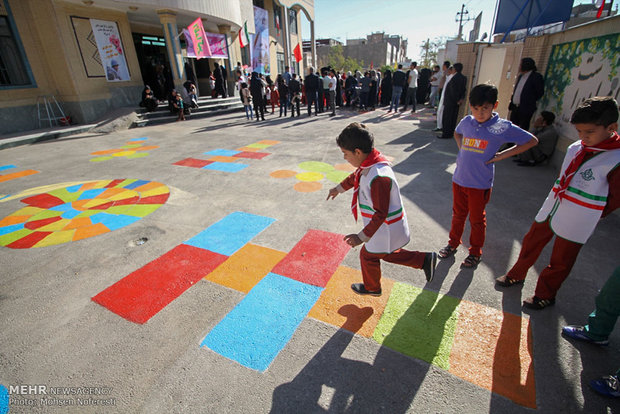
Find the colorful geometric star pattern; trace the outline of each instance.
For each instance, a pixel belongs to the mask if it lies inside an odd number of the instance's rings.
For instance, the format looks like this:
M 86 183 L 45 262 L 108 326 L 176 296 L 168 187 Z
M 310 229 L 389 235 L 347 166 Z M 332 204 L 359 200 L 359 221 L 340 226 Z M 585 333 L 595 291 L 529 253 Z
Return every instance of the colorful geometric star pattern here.
M 92 162 L 99 162 L 109 160 L 114 158 L 123 157 L 129 159 L 140 158 L 148 156 L 150 154 L 144 151 L 155 149 L 160 147 L 155 145 L 147 146 L 142 145 L 148 138 L 145 137 L 141 138 L 136 138 L 131 140 L 120 148 L 92 152 L 90 155 L 98 156 L 89 160 Z
M 348 176 L 351 172 L 356 171 L 354 167 L 347 163 L 332 165 L 323 162 L 315 161 L 304 161 L 297 166 L 304 172 L 299 172 L 291 170 L 280 170 L 274 171 L 269 175 L 274 178 L 287 178 L 294 177 L 299 181 L 292 187 L 299 192 L 314 192 L 320 190 L 322 187 L 321 181 L 325 178 L 334 183 L 338 184 Z
M 0 246 L 18 249 L 49 246 L 88 238 L 124 227 L 152 213 L 167 201 L 170 192 L 167 186 L 158 182 L 133 179 L 116 179 L 89 182 L 56 189 L 22 199 L 21 202 L 27 205 L 14 213 L 0 220 Z

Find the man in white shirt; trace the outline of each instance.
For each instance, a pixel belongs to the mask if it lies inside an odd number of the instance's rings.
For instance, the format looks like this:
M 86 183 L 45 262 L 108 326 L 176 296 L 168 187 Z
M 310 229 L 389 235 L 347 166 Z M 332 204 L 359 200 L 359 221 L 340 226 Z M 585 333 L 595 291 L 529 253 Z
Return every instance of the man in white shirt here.
M 336 94 L 337 80 L 336 75 L 334 70 L 331 70 L 328 77 L 329 81 L 328 83 L 329 93 L 329 99 L 330 105 L 332 109 L 332 114 L 331 112 L 330 117 L 336 115 L 335 110 L 335 98 Z
M 410 101 L 412 105 L 412 113 L 414 113 L 416 108 L 416 100 L 418 80 L 417 62 L 412 62 L 410 68 L 408 79 L 408 87 L 405 100 L 403 111 L 401 112 L 405 112 Z

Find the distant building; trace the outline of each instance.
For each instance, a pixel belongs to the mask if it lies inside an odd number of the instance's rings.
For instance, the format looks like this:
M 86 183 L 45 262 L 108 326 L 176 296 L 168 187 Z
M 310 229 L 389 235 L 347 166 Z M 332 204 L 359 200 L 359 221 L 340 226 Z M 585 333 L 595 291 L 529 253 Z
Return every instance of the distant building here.
M 337 45 L 342 45 L 343 51 L 344 58 L 352 58 L 362 63 L 364 67 L 369 68 L 371 65 L 376 68 L 386 65 L 394 66 L 407 60 L 407 40 L 398 35 L 387 35 L 383 32 L 377 32 L 360 39 L 347 39 L 344 46 L 340 41 L 333 39 L 316 39 L 318 67 L 326 66 L 328 63 L 328 55 L 331 47 Z M 304 50 L 309 50 L 311 42 L 304 42 Z

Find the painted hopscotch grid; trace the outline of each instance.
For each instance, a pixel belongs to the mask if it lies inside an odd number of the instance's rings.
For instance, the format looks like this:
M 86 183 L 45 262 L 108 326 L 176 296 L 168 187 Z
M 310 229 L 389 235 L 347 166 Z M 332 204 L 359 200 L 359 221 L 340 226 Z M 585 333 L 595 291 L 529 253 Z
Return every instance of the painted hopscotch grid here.
M 266 152 L 260 151 L 277 144 L 281 141 L 263 140 L 234 150 L 224 149 L 216 149 L 205 152 L 204 155 L 211 156 L 207 159 L 187 158 L 173 163 L 173 165 L 183 166 L 216 171 L 234 173 L 242 170 L 250 165 L 238 162 L 245 159 L 261 159 L 271 154 Z

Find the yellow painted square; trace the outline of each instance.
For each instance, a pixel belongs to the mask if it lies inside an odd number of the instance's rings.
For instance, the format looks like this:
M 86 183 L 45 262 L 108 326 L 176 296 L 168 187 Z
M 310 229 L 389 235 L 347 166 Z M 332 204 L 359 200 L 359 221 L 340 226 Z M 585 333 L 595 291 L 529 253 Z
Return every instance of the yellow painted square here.
M 255 245 L 249 243 L 236 252 L 212 272 L 207 275 L 204 279 L 242 292 L 247 293 L 285 257 L 286 253 L 276 250 Z

